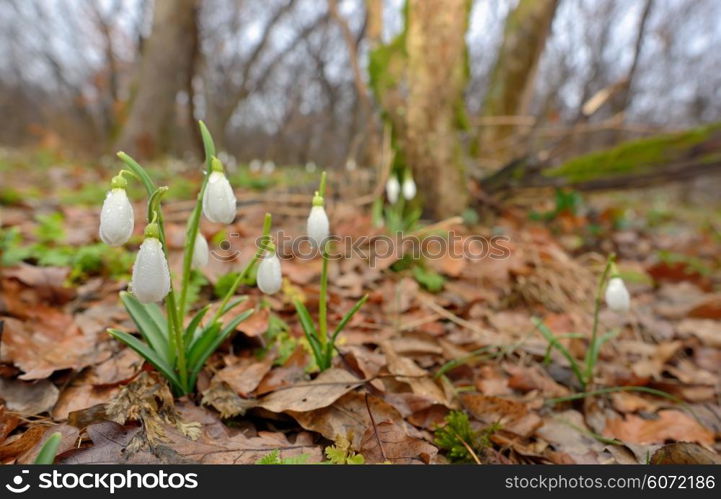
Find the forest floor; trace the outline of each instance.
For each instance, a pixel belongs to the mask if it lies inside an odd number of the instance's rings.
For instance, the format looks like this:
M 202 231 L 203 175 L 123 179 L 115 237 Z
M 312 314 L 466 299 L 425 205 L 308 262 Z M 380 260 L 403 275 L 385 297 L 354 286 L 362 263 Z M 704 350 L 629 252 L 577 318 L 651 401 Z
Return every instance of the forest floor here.
M 161 378 L 134 353 L 105 333 L 110 326 L 134 333 L 135 327 L 119 301 L 118 292 L 126 288 L 144 220 L 142 203 L 135 204 L 136 235 L 125 248 L 108 248 L 96 239 L 100 206 L 111 170 L 51 161 L 28 169 L 8 160 L 0 165 L 3 263 L 0 269 L 0 400 L 0 460 L 4 463 L 30 463 L 51 432 L 63 434 L 56 463 L 154 463 L 359 462 L 430 463 L 461 461 L 488 463 L 646 463 L 663 444 L 688 442 L 653 460 L 719 462 L 721 443 L 721 218 L 715 210 L 690 208 L 649 196 L 597 196 L 586 202 L 546 193 L 533 211 L 510 204 L 487 223 L 452 220 L 440 228 L 454 231 L 459 250 L 471 236 L 507 236 L 507 258 L 475 258 L 446 254 L 416 262 L 395 256 L 367 259 L 359 255 L 330 263 L 330 327 L 366 292 L 371 297 L 341 334 L 333 367 L 318 375 L 291 300 L 300 297 L 314 316 L 318 307 L 320 260 L 283 259 L 283 291 L 269 298 L 250 286 L 238 290 L 250 297 L 241 310 L 258 309 L 208 361 L 192 397 L 174 398 Z M 314 175 L 289 176 L 279 171 L 270 176 L 236 175 L 240 208 L 231 227 L 202 222 L 201 230 L 213 246 L 230 241 L 194 279 L 193 307 L 216 303 L 231 273 L 252 256 L 266 210 L 274 215 L 274 231 L 303 235 Z M 599 334 L 616 333 L 602 348 L 590 384 L 581 387 L 564 356 L 552 349 L 531 318 L 539 318 L 577 360 L 588 350 L 597 284 L 608 254 L 613 252 L 632 296 L 631 312 L 622 315 L 601 307 Z M 195 178 L 170 174 L 174 190 L 165 208 L 171 267 L 177 275 Z M 346 193 L 328 204 L 332 233 L 356 238 L 384 233 L 372 223 L 369 205 L 357 206 Z M 330 199 L 336 186 L 361 185 L 331 173 Z

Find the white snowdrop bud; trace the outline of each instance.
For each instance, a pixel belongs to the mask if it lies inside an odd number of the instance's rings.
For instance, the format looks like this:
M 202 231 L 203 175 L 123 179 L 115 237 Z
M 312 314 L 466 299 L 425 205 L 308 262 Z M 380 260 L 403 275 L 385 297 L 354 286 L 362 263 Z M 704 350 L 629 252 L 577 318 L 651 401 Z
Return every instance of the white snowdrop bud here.
M 258 159 L 253 159 L 249 164 L 249 168 L 251 172 L 256 173 L 260 171 L 262 167 L 262 162 Z
M 398 200 L 399 195 L 400 191 L 400 185 L 398 179 L 395 175 L 391 175 L 386 184 L 386 195 L 388 199 L 391 204 L 395 204 Z
M 208 264 L 209 256 L 209 249 L 208 244 L 205 238 L 199 233 L 196 236 L 194 247 L 194 251 L 192 259 L 192 267 L 198 269 L 203 267 Z
M 280 290 L 282 282 L 282 277 L 280 260 L 274 252 L 267 252 L 258 267 L 256 280 L 258 288 L 265 294 L 274 294 Z
M 323 205 L 314 205 L 311 209 L 307 222 L 307 234 L 317 247 L 321 248 L 324 241 L 328 238 L 329 232 L 329 221 Z
M 160 240 L 156 237 L 149 236 L 146 228 L 146 237 L 139 250 L 133 268 L 131 286 L 131 291 L 141 303 L 151 303 L 161 301 L 168 293 L 170 289 L 170 277 L 168 265 Z
M 630 308 L 630 295 L 623 281 L 620 277 L 616 276 L 617 277 L 611 277 L 607 286 L 605 294 L 605 301 L 610 309 L 617 312 L 627 312 Z
M 236 199 L 232 188 L 222 169 L 220 162 L 214 158 L 212 171 L 208 179 L 208 183 L 203 198 L 203 213 L 211 222 L 227 224 L 231 223 L 235 217 L 236 207 Z
M 100 218 L 99 235 L 102 241 L 111 246 L 119 246 L 127 242 L 132 234 L 134 227 L 134 214 L 133 209 L 126 192 L 124 188 L 114 186 L 119 184 L 114 179 L 113 183 L 114 187 L 107 194 L 102 207 Z
M 262 169 L 262 173 L 269 175 L 273 173 L 275 169 L 275 163 L 272 161 L 265 161 L 267 162 L 263 163 Z
M 402 192 L 405 199 L 411 201 L 415 196 L 417 191 L 415 182 L 411 176 L 407 175 L 404 180 L 402 186 Z

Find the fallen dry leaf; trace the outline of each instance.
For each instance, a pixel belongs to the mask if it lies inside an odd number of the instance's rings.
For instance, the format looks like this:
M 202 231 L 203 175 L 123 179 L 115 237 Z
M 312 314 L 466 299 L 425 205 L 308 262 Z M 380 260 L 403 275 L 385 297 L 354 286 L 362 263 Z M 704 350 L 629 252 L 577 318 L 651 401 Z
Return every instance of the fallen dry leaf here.
M 543 423 L 539 415 L 530 409 L 528 404 L 510 399 L 466 392 L 460 396 L 463 405 L 473 417 L 487 424 L 500 423 L 503 429 L 525 437 L 532 435 Z
M 655 419 L 645 419 L 635 415 L 627 415 L 623 418 L 612 418 L 607 420 L 604 435 L 626 442 L 641 444 L 663 443 L 669 440 L 683 442 L 694 442 L 709 446 L 714 444 L 714 436 L 713 432 L 703 427 L 694 419 L 686 413 L 675 410 L 663 410 L 658 412 Z
M 257 406 L 278 413 L 288 411 L 303 412 L 321 408 L 330 405 L 343 395 L 361 384 L 355 376 L 342 369 L 331 368 L 319 374 L 315 380 L 305 383 L 300 383 L 282 388 L 264 397 L 257 402 Z
M 34 462 L 46 441 L 56 432 L 61 434 L 61 438 L 56 455 L 59 455 L 68 450 L 75 448 L 80 433 L 78 428 L 68 425 L 59 425 L 46 428 L 45 432 L 36 444 L 17 459 L 18 464 L 30 464 Z
M 36 415 L 50 411 L 58 399 L 59 393 L 58 389 L 54 384 L 47 380 L 41 380 L 35 383 L 25 382 L 18 380 L 9 380 L 4 378 L 0 378 L 0 399 L 4 400 L 8 410 L 25 415 Z
M 368 428 L 363 436 L 360 452 L 368 463 L 378 463 L 389 462 L 393 464 L 429 464 L 439 451 L 436 447 L 421 439 L 410 435 L 406 427 L 396 422 L 389 421 L 378 422 L 375 427 Z
M 399 412 L 392 406 L 386 402 L 376 397 L 356 392 L 350 392 L 327 407 L 312 411 L 304 412 L 288 412 L 303 428 L 320 433 L 327 439 L 333 441 L 340 435 L 348 438 L 354 450 L 359 450 L 362 438 L 368 428 L 372 425 L 370 414 L 372 414 L 376 423 L 386 421 L 400 421 L 402 418 Z
M 426 397 L 434 402 L 441 404 L 448 405 L 448 401 L 444 392 L 440 386 L 436 384 L 427 371 L 418 366 L 412 359 L 398 355 L 389 342 L 385 341 L 381 343 L 382 350 L 386 356 L 389 372 L 397 377 L 398 381 L 408 384 L 415 394 Z
M 23 322 L 13 318 L 4 318 L 5 327 L 0 346 L 0 360 L 15 365 L 25 373 L 18 377 L 24 380 L 46 379 L 55 371 L 65 369 L 79 370 L 100 360 L 105 354 L 96 350 L 94 337 L 85 336 L 74 322 L 73 317 L 57 309 L 38 305 L 31 320 Z
M 666 445 L 656 451 L 650 459 L 650 464 L 661 465 L 675 464 L 676 465 L 682 464 L 699 465 L 709 465 L 713 464 L 717 465 L 721 464 L 721 456 L 695 443 L 681 442 Z
M 259 384 L 272 367 L 272 358 L 268 357 L 260 362 L 253 359 L 244 359 L 237 364 L 225 367 L 216 373 L 215 379 L 226 383 L 240 395 L 246 398 L 257 388 Z

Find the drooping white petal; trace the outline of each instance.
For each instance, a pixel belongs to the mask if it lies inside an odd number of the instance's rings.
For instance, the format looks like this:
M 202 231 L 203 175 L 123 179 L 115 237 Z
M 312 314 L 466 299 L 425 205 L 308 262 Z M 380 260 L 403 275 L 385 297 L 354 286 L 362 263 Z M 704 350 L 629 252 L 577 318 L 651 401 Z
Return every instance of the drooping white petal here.
M 307 222 L 307 234 L 319 249 L 328 237 L 329 233 L 329 221 L 327 215 L 323 206 L 312 206 Z
M 611 277 L 607 286 L 605 294 L 605 300 L 609 308 L 617 312 L 627 312 L 630 308 L 630 295 L 623 281 L 620 277 Z
M 417 191 L 415 182 L 412 177 L 406 177 L 403 182 L 402 189 L 403 195 L 406 200 L 412 200 L 415 196 Z
M 262 168 L 262 173 L 269 175 L 273 173 L 275 169 L 276 164 L 272 161 L 267 161 L 263 163 Z
M 398 180 L 395 175 L 391 175 L 386 184 L 386 195 L 388 199 L 391 204 L 395 204 L 398 200 L 400 189 L 400 185 Z
M 152 237 L 148 237 L 143 241 L 137 255 L 133 268 L 131 284 L 131 291 L 141 303 L 149 303 L 161 301 L 168 293 L 170 289 L 170 275 L 167 261 L 164 254 L 161 242 L 156 238 Z
M 99 235 L 102 241 L 111 246 L 119 246 L 127 242 L 132 234 L 134 227 L 134 215 L 132 206 L 127 196 L 125 189 L 119 188 L 115 188 L 108 192 L 102 206 L 100 217 Z
M 217 171 L 213 171 L 210 175 L 203 199 L 203 213 L 211 222 L 228 224 L 232 222 L 235 217 L 236 207 L 236 199 L 232 188 L 224 173 Z
M 258 288 L 265 294 L 273 294 L 280 290 L 282 283 L 282 276 L 280 260 L 275 253 L 267 253 L 261 261 L 258 267 L 256 280 Z
M 209 258 L 209 249 L 208 244 L 205 238 L 204 238 L 199 232 L 196 237 L 193 256 L 192 261 L 192 267 L 198 269 L 207 265 Z

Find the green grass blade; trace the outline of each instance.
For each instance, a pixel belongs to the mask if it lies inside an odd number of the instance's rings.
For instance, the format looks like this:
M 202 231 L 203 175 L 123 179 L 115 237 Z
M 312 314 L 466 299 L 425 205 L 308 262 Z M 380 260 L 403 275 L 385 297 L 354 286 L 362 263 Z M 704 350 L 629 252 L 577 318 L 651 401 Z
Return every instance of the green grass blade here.
M 34 462 L 34 464 L 49 465 L 54 463 L 58 448 L 61 441 L 62 435 L 60 432 L 54 432 L 43 445 Z
M 199 372 L 205 362 L 209 357 L 220 345 L 230 333 L 234 331 L 240 323 L 247 319 L 255 311 L 251 309 L 244 312 L 237 316 L 226 325 L 221 328 L 221 323 L 215 323 L 207 328 L 199 337 L 197 341 L 190 347 L 188 355 L 188 365 L 190 373 Z
M 584 375 L 581 371 L 577 361 L 565 347 L 565 346 L 560 343 L 553 333 L 540 319 L 533 317 L 532 321 L 535 327 L 539 330 L 546 340 L 550 344 L 555 348 L 567 359 L 574 374 L 577 378 L 581 386 L 585 388 L 586 382 Z
M 590 382 L 593 376 L 593 372 L 599 356 L 601 348 L 606 342 L 612 339 L 619 334 L 620 330 L 614 330 L 597 338 L 596 342 L 590 345 L 586 358 L 586 379 Z
M 322 347 L 319 341 L 317 331 L 310 315 L 310 314 L 304 304 L 298 300 L 294 300 L 294 304 L 296 308 L 300 321 L 306 337 L 313 352 L 315 358 L 320 367 L 323 358 Z
M 336 327 L 332 336 L 331 343 L 334 343 L 336 338 L 338 335 L 348 323 L 358 310 L 364 305 L 370 295 L 366 294 L 355 304 L 351 310 L 346 313 Z
M 122 342 L 135 351 L 145 359 L 159 371 L 176 388 L 183 392 L 185 391 L 182 386 L 179 379 L 173 370 L 156 352 L 147 345 L 143 343 L 135 337 L 125 332 L 114 329 L 108 329 L 108 333 L 115 338 Z
M 137 326 L 140 333 L 148 344 L 164 362 L 169 364 L 167 355 L 168 350 L 167 329 L 163 330 L 153 317 L 153 313 L 149 311 L 148 307 L 142 304 L 132 295 L 126 292 L 121 292 L 120 295 L 122 303 Z
M 301 301 L 296 299 L 294 302 L 301 324 L 304 330 L 309 334 L 317 338 L 317 331 L 314 324 L 309 312 L 305 306 Z
M 207 344 L 203 346 L 199 346 L 194 359 L 191 352 L 191 362 L 189 365 L 190 374 L 189 381 L 189 386 L 192 390 L 194 386 L 198 375 L 207 360 L 237 327 L 242 322 L 256 311 L 252 309 L 244 312 L 235 318 L 222 328 L 219 333 L 213 333 L 211 336 L 212 340 Z M 220 325 L 216 323 L 213 327 L 217 328 Z
M 184 341 L 185 345 L 190 345 L 195 337 L 195 333 L 203 318 L 209 309 L 211 305 L 206 305 L 198 311 L 195 315 L 191 320 L 186 329 L 184 335 Z
M 229 303 L 224 307 L 221 309 L 219 317 L 221 317 L 230 311 L 237 306 L 246 301 L 247 301 L 247 296 L 243 296 Z

